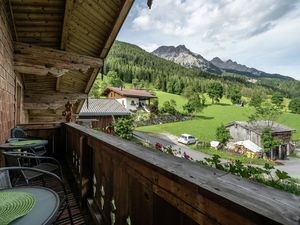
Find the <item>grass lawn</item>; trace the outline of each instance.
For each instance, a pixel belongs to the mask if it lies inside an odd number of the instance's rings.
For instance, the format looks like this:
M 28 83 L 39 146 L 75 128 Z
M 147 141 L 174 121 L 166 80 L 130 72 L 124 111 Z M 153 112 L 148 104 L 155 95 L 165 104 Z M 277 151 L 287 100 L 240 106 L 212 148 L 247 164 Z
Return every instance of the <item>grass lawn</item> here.
M 184 97 L 179 95 L 173 94 L 168 93 L 160 91 L 155 91 L 157 98 L 158 96 L 159 103 L 159 107 L 163 106 L 163 103 L 172 99 L 176 101 L 176 109 L 181 112 L 183 111 L 183 105 L 187 103 L 187 99 Z
M 209 105 L 200 113 L 198 113 L 196 118 L 189 121 L 179 122 L 164 124 L 150 126 L 140 127 L 136 129 L 140 131 L 159 133 L 170 133 L 178 136 L 183 133 L 187 133 L 191 134 L 196 137 L 200 140 L 205 141 L 210 141 L 215 139 L 215 134 L 216 128 L 222 124 L 226 124 L 236 120 L 247 121 L 249 116 L 254 112 L 254 108 L 246 106 L 245 107 L 241 107 L 230 104 L 229 99 L 222 99 L 220 103 L 216 105 Z M 295 129 L 299 131 L 293 135 L 293 139 L 300 140 L 300 115 L 284 112 L 278 120 L 278 122 Z M 163 102 L 168 100 L 173 99 L 177 102 L 177 108 L 182 110 L 182 105 L 184 105 L 187 100 L 181 96 L 158 91 L 157 94 L 160 104 L 163 104 Z M 210 103 L 210 99 L 207 98 L 207 103 Z
M 212 148 L 198 148 L 194 146 L 192 146 L 193 149 L 200 152 L 210 155 L 219 155 L 222 159 L 233 160 L 238 160 L 242 162 L 243 163 L 248 164 L 265 165 L 263 164 L 268 163 L 274 165 L 276 164 L 272 161 L 267 161 L 263 159 L 251 159 L 246 157 L 246 156 L 239 154 L 227 151 L 214 149 Z

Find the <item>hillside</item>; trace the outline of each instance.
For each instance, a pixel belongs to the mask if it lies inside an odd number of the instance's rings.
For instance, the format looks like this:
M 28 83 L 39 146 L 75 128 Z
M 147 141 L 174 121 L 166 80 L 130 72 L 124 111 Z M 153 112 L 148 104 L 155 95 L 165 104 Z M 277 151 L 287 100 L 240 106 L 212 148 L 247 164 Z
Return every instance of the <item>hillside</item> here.
M 215 133 L 216 129 L 221 123 L 225 124 L 236 120 L 247 121 L 249 116 L 254 112 L 254 108 L 246 106 L 247 107 L 241 107 L 230 104 L 228 99 L 224 98 L 220 100 L 220 104 L 214 105 L 209 104 L 205 107 L 203 111 L 197 114 L 197 117 L 193 120 L 181 122 L 164 124 L 157 125 L 151 126 L 139 127 L 138 130 L 148 132 L 158 133 L 162 133 L 167 132 L 175 135 L 179 135 L 182 133 L 187 133 L 191 134 L 204 141 L 210 141 L 215 139 Z M 298 131 L 293 135 L 293 139 L 300 140 L 300 114 L 293 114 L 288 112 L 284 112 L 277 121 Z M 175 95 L 170 96 L 170 94 L 163 92 L 158 92 L 157 94 L 160 105 L 166 100 L 174 99 L 177 103 L 177 109 L 183 103 L 181 102 L 187 100 L 181 96 Z M 208 103 L 210 103 L 208 98 Z
M 130 83 L 134 80 L 138 80 L 145 84 L 145 86 L 150 85 L 159 90 L 175 94 L 184 94 L 186 88 L 193 88 L 200 92 L 205 92 L 209 84 L 214 81 L 220 81 L 226 91 L 233 87 L 238 87 L 242 92 L 244 97 L 250 97 L 255 92 L 263 93 L 269 95 L 276 91 L 282 92 L 288 97 L 295 97 L 300 96 L 300 82 L 292 80 L 272 79 L 266 78 L 257 80 L 259 81 L 255 83 L 248 82 L 249 78 L 239 74 L 227 73 L 219 74 L 194 68 L 188 68 L 154 55 L 146 51 L 135 45 L 123 42 L 116 41 L 113 46 L 105 62 L 104 73 L 105 74 L 110 70 L 116 71 L 124 82 Z

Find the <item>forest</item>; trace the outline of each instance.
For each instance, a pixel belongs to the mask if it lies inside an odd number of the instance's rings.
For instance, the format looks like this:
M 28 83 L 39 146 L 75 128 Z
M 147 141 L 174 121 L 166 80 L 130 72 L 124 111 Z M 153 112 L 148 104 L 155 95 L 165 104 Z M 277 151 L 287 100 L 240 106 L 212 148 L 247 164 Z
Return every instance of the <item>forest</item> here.
M 280 78 L 276 77 L 270 78 L 258 78 L 256 83 L 248 82 L 252 77 L 245 74 L 241 74 L 224 72 L 223 74 L 216 74 L 192 68 L 187 68 L 158 57 L 146 51 L 135 45 L 118 41 L 115 42 L 108 56 L 105 61 L 104 70 L 104 75 L 108 73 L 108 71 L 116 71 L 121 80 L 126 83 L 139 82 L 142 86 L 144 88 L 154 87 L 155 89 L 175 94 L 184 95 L 186 91 L 196 90 L 201 93 L 207 92 L 207 87 L 212 83 L 216 81 L 222 83 L 225 95 L 228 95 L 231 89 L 239 89 L 243 97 L 252 97 L 254 94 L 271 95 L 275 92 L 281 92 L 286 98 L 293 98 L 300 97 L 300 81 L 294 80 L 287 77 Z

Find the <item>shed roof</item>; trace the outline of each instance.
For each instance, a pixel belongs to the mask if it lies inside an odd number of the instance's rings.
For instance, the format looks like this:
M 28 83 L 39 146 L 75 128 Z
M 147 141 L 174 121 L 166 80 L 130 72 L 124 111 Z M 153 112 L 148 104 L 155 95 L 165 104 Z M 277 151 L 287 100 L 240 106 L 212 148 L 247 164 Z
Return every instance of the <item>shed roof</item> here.
M 239 145 L 243 146 L 247 149 L 253 152 L 261 152 L 262 150 L 263 149 L 251 141 L 250 140 L 246 140 L 244 141 L 239 141 L 235 143 L 235 145 Z
M 128 97 L 133 97 L 150 98 L 158 98 L 147 91 L 146 90 L 128 89 L 116 87 L 109 87 L 101 94 L 105 96 L 111 91 L 113 91 L 123 96 Z
M 240 126 L 253 131 L 259 134 L 263 134 L 262 133 L 265 128 L 270 128 L 272 133 L 276 133 L 291 132 L 295 131 L 295 129 L 291 128 L 273 121 L 263 120 L 259 120 L 261 121 L 254 121 L 250 122 L 244 121 L 235 121 L 225 126 L 228 127 L 235 125 L 235 124 L 240 125 Z
M 91 116 L 123 116 L 130 115 L 130 112 L 116 100 L 114 99 L 89 99 L 87 105 L 87 100 L 85 100 L 84 104 L 79 114 L 80 117 Z

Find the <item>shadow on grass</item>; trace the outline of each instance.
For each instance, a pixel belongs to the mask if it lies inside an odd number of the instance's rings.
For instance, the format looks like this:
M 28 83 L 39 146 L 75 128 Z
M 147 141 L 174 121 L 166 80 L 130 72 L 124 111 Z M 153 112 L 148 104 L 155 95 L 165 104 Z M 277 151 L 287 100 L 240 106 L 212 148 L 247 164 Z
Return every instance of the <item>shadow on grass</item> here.
M 197 116 L 193 116 L 198 119 L 211 120 L 215 118 L 216 117 L 211 117 L 200 115 L 195 115 Z
M 232 106 L 232 104 L 226 103 L 215 103 L 215 105 L 226 106 Z
M 206 104 L 205 107 L 213 106 L 217 105 L 222 106 L 232 106 L 232 104 L 226 103 L 215 103 L 213 104 Z

